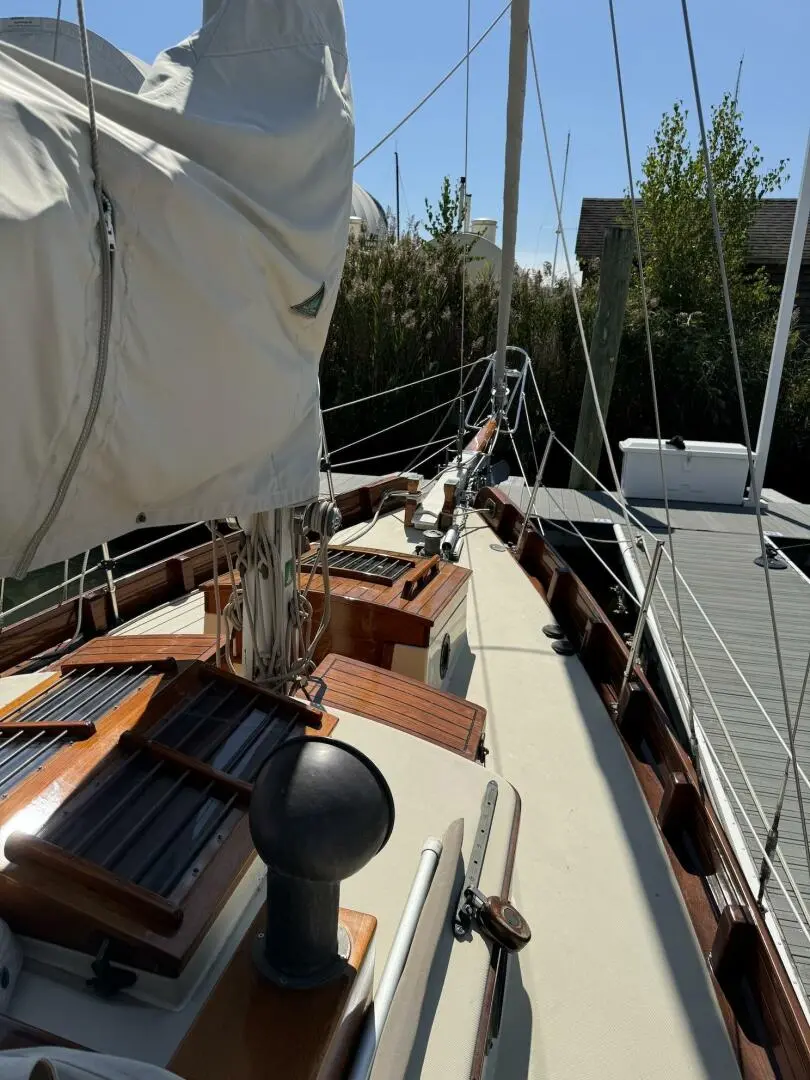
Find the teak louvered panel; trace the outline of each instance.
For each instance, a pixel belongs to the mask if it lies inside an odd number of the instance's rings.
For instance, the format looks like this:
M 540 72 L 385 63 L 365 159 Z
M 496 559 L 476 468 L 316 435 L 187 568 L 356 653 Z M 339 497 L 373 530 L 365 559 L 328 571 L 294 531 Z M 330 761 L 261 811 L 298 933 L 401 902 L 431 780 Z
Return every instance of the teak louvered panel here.
M 30 832 L 41 828 L 61 805 L 92 773 L 116 744 L 121 734 L 138 723 L 152 697 L 158 691 L 163 676 L 147 673 L 129 695 L 125 695 L 97 722 L 78 724 L 87 730 L 77 732 L 70 722 L 52 727 L 36 722 L 35 714 L 30 723 L 17 723 L 13 717 L 31 715 L 38 705 L 59 688 L 72 686 L 74 680 L 55 676 L 3 709 L 0 725 L 0 828 L 10 831 L 8 827 L 20 814 Z
M 113 959 L 172 975 L 179 973 L 254 855 L 247 826 L 247 809 L 253 782 L 270 752 L 288 737 L 308 731 L 329 734 L 335 720 L 300 701 L 272 694 L 247 681 L 196 662 L 167 686 L 120 737 L 97 771 L 33 837 L 12 832 L 5 855 L 13 863 L 0 878 L 0 909 L 15 930 L 84 951 L 94 951 L 105 937 L 112 942 Z
M 112 665 L 103 663 L 86 666 L 46 680 L 31 693 L 24 695 L 7 706 L 0 717 L 0 736 L 12 731 L 27 731 L 41 736 L 49 731 L 53 733 L 71 731 L 80 737 L 90 737 L 96 730 L 95 723 L 140 689 L 150 677 L 158 676 L 164 671 L 164 665 L 147 663 Z
M 313 700 L 327 707 L 343 709 L 417 736 L 470 759 L 478 758 L 483 738 L 486 714 L 485 709 L 466 700 L 426 686 L 417 680 L 338 655 L 333 654 L 326 657 L 313 675 L 310 694 Z
M 350 578 L 391 587 L 404 574 L 413 570 L 420 561 L 418 557 L 374 549 L 333 545 L 329 545 L 327 554 L 330 576 L 337 578 Z M 304 572 L 322 573 L 318 551 L 313 551 L 302 560 L 302 568 Z

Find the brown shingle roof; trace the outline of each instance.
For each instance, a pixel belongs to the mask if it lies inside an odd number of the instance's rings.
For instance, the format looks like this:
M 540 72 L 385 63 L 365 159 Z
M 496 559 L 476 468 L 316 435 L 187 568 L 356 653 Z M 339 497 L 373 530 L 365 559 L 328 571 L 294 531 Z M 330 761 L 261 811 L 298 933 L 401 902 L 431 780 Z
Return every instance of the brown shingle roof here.
M 749 235 L 749 258 L 753 265 L 785 265 L 787 258 L 796 204 L 796 199 L 780 198 L 769 198 L 762 201 Z M 575 252 L 578 259 L 583 262 L 601 256 L 604 231 L 607 226 L 625 220 L 624 200 L 620 198 L 605 199 L 585 198 L 582 202 Z M 803 251 L 803 263 L 810 264 L 810 230 L 808 230 Z

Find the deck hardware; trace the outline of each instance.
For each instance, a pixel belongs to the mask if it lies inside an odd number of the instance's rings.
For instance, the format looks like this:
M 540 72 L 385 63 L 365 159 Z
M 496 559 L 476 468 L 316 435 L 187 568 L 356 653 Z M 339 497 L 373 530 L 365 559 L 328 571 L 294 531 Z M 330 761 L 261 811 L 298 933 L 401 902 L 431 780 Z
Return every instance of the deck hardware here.
M 457 905 L 453 928 L 454 936 L 463 940 L 471 931 L 473 923 L 482 935 L 492 942 L 497 949 L 515 953 L 527 944 L 531 937 L 531 932 L 525 919 L 508 900 L 497 896 L 485 896 L 478 887 L 498 796 L 498 783 L 493 780 L 488 782 L 482 801 L 480 817 L 464 883 Z
M 576 651 L 572 643 L 565 636 L 554 640 L 553 639 L 551 647 L 555 653 L 565 656 L 573 655 Z
M 261 977 L 290 989 L 314 988 L 337 980 L 344 974 L 350 948 L 346 933 L 339 930 L 339 898 L 341 881 L 360 870 L 385 846 L 393 830 L 395 813 L 392 793 L 379 769 L 354 746 L 324 737 L 297 737 L 276 748 L 267 759 L 254 785 L 249 814 L 250 833 L 258 855 L 267 865 L 267 912 L 272 914 L 264 927 L 264 936 L 254 940 L 253 957 Z
M 768 548 L 768 568 L 777 570 L 786 569 L 788 565 L 786 561 L 777 554 L 775 550 Z M 754 564 L 761 568 L 764 568 L 763 557 L 760 555 L 754 559 Z
M 93 978 L 87 980 L 87 986 L 91 988 L 101 997 L 110 998 L 119 992 L 133 986 L 137 979 L 137 975 L 134 971 L 111 965 L 109 958 L 110 939 L 105 939 L 91 965 L 94 974 Z
M 507 952 L 519 952 L 531 939 L 531 931 L 526 921 L 519 911 L 509 901 L 497 896 L 486 897 L 476 888 L 469 888 L 464 891 L 467 902 L 473 913 L 472 917 L 481 933 L 501 949 Z
M 561 639 L 565 637 L 565 634 L 562 628 L 556 623 L 550 623 L 543 626 L 542 631 L 546 637 L 554 639 Z
M 646 624 L 648 612 L 652 599 L 662 556 L 664 547 L 664 540 L 657 540 L 655 549 L 651 560 L 650 569 L 639 611 L 623 675 L 618 699 L 621 701 L 624 696 L 627 685 L 637 661 Z
M 454 920 L 454 934 L 459 938 L 464 938 L 469 932 L 474 916 L 474 909 L 469 900 L 467 894 L 470 889 L 476 890 L 480 881 L 481 872 L 488 842 L 498 796 L 498 782 L 492 779 L 487 785 L 482 801 L 480 815 L 466 876 L 457 905 Z
M 109 595 L 112 609 L 112 626 L 119 625 L 121 621 L 119 613 L 116 590 L 116 586 L 113 572 L 116 565 L 116 560 L 110 557 L 109 545 L 105 541 L 101 546 L 103 558 L 99 564 L 100 568 L 104 570 Z
M 440 679 L 444 679 L 448 671 L 451 657 L 451 644 L 450 635 L 445 633 L 441 646 L 439 670 Z

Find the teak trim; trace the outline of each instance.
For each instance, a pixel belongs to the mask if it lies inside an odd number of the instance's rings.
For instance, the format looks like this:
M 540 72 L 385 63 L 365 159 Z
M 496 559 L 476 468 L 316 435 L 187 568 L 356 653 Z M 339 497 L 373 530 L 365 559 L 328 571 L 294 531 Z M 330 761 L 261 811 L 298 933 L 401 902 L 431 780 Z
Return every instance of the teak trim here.
M 583 583 L 546 539 L 531 529 L 519 554 L 514 549 L 523 519 L 521 511 L 497 488 L 481 489 L 475 505 L 489 510 L 486 521 L 501 540 L 513 546 L 513 556 L 551 608 L 554 617 L 579 652 L 580 659 L 605 704 L 661 832 L 665 848 L 704 955 L 708 962 L 725 913 L 717 910 L 707 879 L 720 872 L 750 926 L 750 948 L 737 951 L 737 964 L 725 966 L 724 981 L 714 978 L 714 989 L 744 1076 L 805 1080 L 810 1074 L 810 1026 L 735 854 L 709 800 L 704 795 L 691 762 L 655 692 L 638 666 L 624 701 L 617 700 L 629 649 Z M 698 866 L 684 865 L 685 850 L 694 851 Z M 768 1044 L 763 1047 L 749 1032 L 761 1030 Z
M 193 590 L 211 577 L 214 568 L 210 541 L 116 580 L 116 599 L 121 620 L 126 621 Z M 61 645 L 75 634 L 78 625 L 79 599 L 73 598 L 0 629 L 0 672 L 10 674 L 38 654 Z M 81 636 L 88 640 L 103 634 L 114 625 L 112 607 L 107 588 L 104 584 L 84 594 Z M 221 542 L 216 549 L 217 574 L 227 570 L 227 559 Z M 232 556 L 236 554 L 241 538 L 241 533 L 229 535 L 225 541 Z
M 401 594 L 404 599 L 409 600 L 413 599 L 424 586 L 438 574 L 440 563 L 440 555 L 434 555 L 414 566 L 412 570 L 407 572 L 402 580 L 402 587 Z
M 252 952 L 257 933 L 266 923 L 266 910 L 262 906 L 166 1067 L 187 1080 L 219 1080 L 228 1077 L 244 1080 L 264 1080 L 268 1075 L 268 1063 L 272 1063 L 272 1074 L 287 1080 L 339 1080 L 347 1075 L 351 1052 L 368 1009 L 371 986 L 363 986 L 363 997 L 353 996 L 352 987 L 372 946 L 377 922 L 373 916 L 340 908 L 339 919 L 349 935 L 351 950 L 344 972 L 333 981 L 314 988 L 293 990 L 282 988 L 258 977 Z
M 228 565 L 224 544 L 232 557 L 236 555 L 242 538 L 241 533 L 234 533 L 216 546 L 216 556 L 212 558 L 211 544 L 207 542 L 116 580 L 116 597 L 120 619 L 126 621 L 194 590 L 212 577 L 227 571 Z M 0 673 L 10 674 L 40 653 L 61 645 L 73 636 L 78 626 L 79 598 L 73 598 L 0 629 Z M 388 493 L 403 491 L 407 481 L 396 472 L 373 483 L 337 495 L 335 500 L 345 527 L 369 519 Z M 111 601 L 105 584 L 86 593 L 83 600 L 82 637 L 91 639 L 106 632 L 114 623 Z M 392 510 L 405 503 L 405 495 L 388 498 L 386 505 Z
M 5 842 L 5 856 L 18 866 L 37 866 L 48 872 L 51 877 L 54 888 L 58 889 L 65 880 L 72 881 L 105 898 L 116 901 L 159 931 L 173 933 L 183 920 L 183 909 L 159 896 L 85 859 L 37 837 L 20 833 L 12 833 Z

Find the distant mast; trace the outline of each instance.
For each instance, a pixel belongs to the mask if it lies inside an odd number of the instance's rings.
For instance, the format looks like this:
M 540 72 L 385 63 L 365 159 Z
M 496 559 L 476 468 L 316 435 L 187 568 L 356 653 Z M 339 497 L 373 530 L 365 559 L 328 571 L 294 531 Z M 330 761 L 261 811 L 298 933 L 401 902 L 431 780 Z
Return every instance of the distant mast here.
M 502 250 L 502 261 L 495 360 L 493 372 L 493 397 L 494 413 L 501 414 L 506 400 L 506 384 L 505 373 L 515 259 L 521 159 L 526 82 L 530 2 L 526 0 L 512 0 L 511 19 L 504 184 Z

